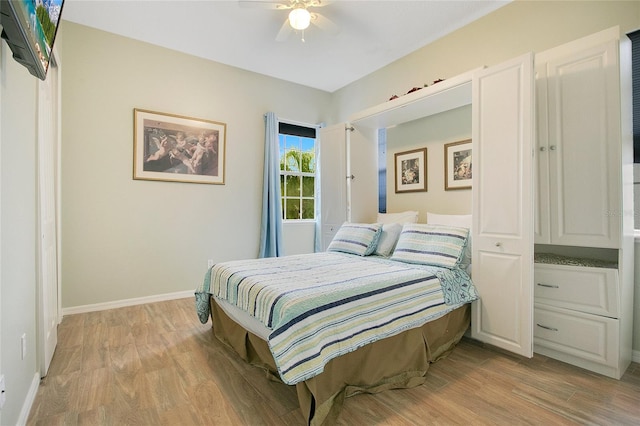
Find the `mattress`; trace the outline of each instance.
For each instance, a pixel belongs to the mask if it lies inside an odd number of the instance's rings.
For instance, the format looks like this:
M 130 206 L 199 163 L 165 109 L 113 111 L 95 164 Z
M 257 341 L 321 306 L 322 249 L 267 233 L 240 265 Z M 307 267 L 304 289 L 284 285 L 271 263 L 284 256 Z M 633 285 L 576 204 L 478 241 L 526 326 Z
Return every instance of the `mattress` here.
M 222 299 L 216 298 L 212 298 L 215 302 L 225 313 L 231 319 L 246 330 L 266 341 L 268 341 L 270 330 L 254 317 L 236 306 Z

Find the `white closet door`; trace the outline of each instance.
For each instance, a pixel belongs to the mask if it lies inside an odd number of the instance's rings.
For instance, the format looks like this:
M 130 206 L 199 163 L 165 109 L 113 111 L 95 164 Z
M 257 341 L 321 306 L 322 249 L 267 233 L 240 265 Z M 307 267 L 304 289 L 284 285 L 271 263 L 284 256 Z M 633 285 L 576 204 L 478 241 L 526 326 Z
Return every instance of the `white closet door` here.
M 347 220 L 347 159 L 346 155 L 347 149 L 345 123 L 320 129 L 319 153 L 320 175 L 320 211 L 322 249 L 325 250 L 342 224 Z
M 620 95 L 618 49 L 615 39 L 605 43 L 587 38 L 557 48 L 539 55 L 552 58 L 545 61 L 548 97 L 548 137 L 550 213 L 550 239 L 552 244 L 618 248 L 620 244 L 621 199 L 619 190 L 621 149 L 620 138 Z
M 378 162 L 377 129 L 355 126 L 347 135 L 348 142 L 347 161 L 347 171 L 349 192 L 347 200 L 349 204 L 348 209 L 350 222 L 372 223 L 376 220 L 378 209 Z
M 51 66 L 46 81 L 38 81 L 38 186 L 39 226 L 40 240 L 38 245 L 40 262 L 39 269 L 38 316 L 39 352 L 40 374 L 42 378 L 46 375 L 57 345 L 58 307 L 58 289 L 56 217 L 56 154 L 58 135 L 58 94 L 56 89 L 58 84 L 58 70 L 57 66 Z
M 533 55 L 527 54 L 497 66 L 478 71 L 473 80 L 473 229 L 473 279 L 481 298 L 472 305 L 472 337 L 495 346 L 529 357 L 533 355 L 532 333 L 533 327 L 533 194 L 532 186 L 534 103 Z

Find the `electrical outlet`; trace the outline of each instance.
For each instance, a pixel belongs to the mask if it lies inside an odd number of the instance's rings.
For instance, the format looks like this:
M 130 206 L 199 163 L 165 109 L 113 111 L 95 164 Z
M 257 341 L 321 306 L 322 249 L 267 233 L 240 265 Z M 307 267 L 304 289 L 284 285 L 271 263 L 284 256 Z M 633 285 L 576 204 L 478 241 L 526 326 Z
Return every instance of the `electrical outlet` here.
M 5 380 L 4 375 L 0 375 L 0 409 L 2 409 L 5 403 L 6 399 L 6 393 Z
M 213 259 L 209 259 L 207 262 L 207 268 L 210 269 L 214 264 L 214 263 Z
M 26 333 L 24 333 L 21 337 L 21 359 L 24 360 L 26 356 L 27 346 L 26 337 Z

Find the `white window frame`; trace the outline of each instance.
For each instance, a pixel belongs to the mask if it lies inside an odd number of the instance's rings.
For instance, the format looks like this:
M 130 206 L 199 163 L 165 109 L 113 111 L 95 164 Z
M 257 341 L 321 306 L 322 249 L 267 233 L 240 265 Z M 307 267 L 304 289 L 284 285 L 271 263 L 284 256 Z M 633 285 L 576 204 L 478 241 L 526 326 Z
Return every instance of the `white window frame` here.
M 303 188 L 302 188 L 304 177 L 314 177 L 314 183 L 318 176 L 317 148 L 318 138 L 317 132 L 314 139 L 314 151 L 315 173 L 296 171 L 280 170 L 280 176 L 284 176 L 284 183 L 282 186 L 286 192 L 286 182 L 288 176 L 296 176 L 300 178 L 300 196 L 288 197 L 283 193 L 280 194 L 282 208 L 283 222 L 292 222 L 299 223 L 316 221 L 316 215 L 318 200 L 317 185 L 314 185 L 314 193 L 313 197 L 303 196 Z M 300 213 L 302 209 L 303 200 L 309 200 L 313 200 L 314 206 L 313 218 L 286 219 L 286 206 L 288 201 L 293 200 L 299 200 Z M 297 126 L 311 128 L 317 131 L 320 126 L 290 121 L 280 120 L 280 122 Z M 279 152 L 286 149 L 286 142 L 284 147 L 281 145 L 282 137 L 306 138 L 303 136 L 297 136 L 278 132 L 279 144 Z M 302 147 L 302 142 L 299 146 Z

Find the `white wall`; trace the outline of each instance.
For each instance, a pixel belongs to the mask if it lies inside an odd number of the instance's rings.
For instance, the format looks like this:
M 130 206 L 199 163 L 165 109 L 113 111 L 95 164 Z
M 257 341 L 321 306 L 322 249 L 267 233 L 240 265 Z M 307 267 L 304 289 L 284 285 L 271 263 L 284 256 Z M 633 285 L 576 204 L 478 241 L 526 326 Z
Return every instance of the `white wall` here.
M 29 74 L 27 70 L 12 59 L 11 51 L 3 40 L 0 49 L 0 211 L 1 256 L 0 273 L 0 374 L 4 374 L 6 382 L 6 404 L 0 412 L 0 425 L 16 424 L 21 416 L 24 402 L 36 375 L 36 223 L 36 79 Z M 24 333 L 27 339 L 27 349 L 25 358 L 21 359 L 21 337 Z
M 313 253 L 315 245 L 315 222 L 284 222 L 283 227 L 283 250 L 285 255 L 291 255 L 309 253 Z
M 328 110 L 330 95 L 326 93 L 63 21 L 64 50 L 62 148 L 62 303 L 64 308 L 191 290 L 201 283 L 209 258 L 216 262 L 257 256 L 261 218 L 264 130 L 264 112 L 273 111 L 282 118 L 309 123 L 327 121 L 322 112 Z M 132 180 L 133 108 L 139 108 L 219 121 L 227 124 L 226 176 L 224 185 L 210 185 Z

